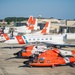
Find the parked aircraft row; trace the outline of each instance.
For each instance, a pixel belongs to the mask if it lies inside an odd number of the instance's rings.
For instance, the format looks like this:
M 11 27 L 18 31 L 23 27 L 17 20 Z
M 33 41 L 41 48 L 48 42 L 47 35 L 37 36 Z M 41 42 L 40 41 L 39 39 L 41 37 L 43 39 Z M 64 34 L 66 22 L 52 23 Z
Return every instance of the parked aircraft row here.
M 51 49 L 49 49 L 51 48 L 47 49 L 48 46 L 54 46 L 58 47 L 58 46 L 62 47 L 66 46 L 75 47 L 75 44 L 66 44 L 67 36 L 66 34 L 48 34 L 50 29 L 50 22 L 46 22 L 46 23 L 43 29 L 41 31 L 31 34 L 33 33 L 22 35 L 18 35 L 11 38 L 6 34 L 2 34 L 0 37 L 0 41 L 6 41 L 3 43 L 10 44 L 26 44 L 28 45 L 30 43 L 35 43 L 36 45 L 36 46 L 32 44 L 33 45 L 29 46 L 26 47 L 22 50 L 14 54 L 14 55 L 18 55 L 16 56 L 20 55 L 24 57 L 30 57 L 30 58 L 29 60 L 24 62 L 24 64 L 31 66 L 54 66 L 58 65 L 67 64 L 67 63 L 72 65 L 75 61 L 75 55 L 74 57 L 75 52 L 74 49 L 71 53 L 71 51 L 64 51 L 60 49 L 55 48 Z M 37 28 L 37 19 L 32 17 L 31 15 L 29 19 L 28 18 L 27 26 L 19 27 L 14 31 L 18 32 L 22 31 L 21 32 L 25 31 L 30 32 L 28 31 L 32 32 L 30 31 L 38 29 Z M 48 45 L 46 46 L 37 46 L 37 43 L 42 43 Z
M 9 37 L 9 34 L 3 34 L 0 36 L 0 41 L 5 41 L 4 43 L 7 43 L 7 44 L 27 44 L 32 42 L 42 42 L 50 45 L 56 45 L 56 46 L 75 46 L 74 44 L 67 44 L 65 43 L 67 38 L 67 35 L 66 34 L 52 34 L 52 35 L 50 34 L 49 36 L 48 34 L 50 29 L 50 22 L 46 22 L 45 26 L 44 27 L 42 30 L 40 30 L 39 32 L 31 33 L 31 34 L 28 34 L 29 35 L 25 34 L 26 35 L 20 36 L 19 34 L 18 36 L 15 36 L 12 38 Z M 32 16 L 29 17 L 28 21 L 27 21 L 27 26 L 17 27 L 17 32 L 23 31 L 23 29 L 25 30 L 26 28 L 27 30 L 31 30 L 32 31 L 33 29 L 36 29 L 37 26 L 37 19 L 32 17 Z M 39 34 L 42 34 L 42 35 L 39 35 Z M 24 28 L 22 29 L 22 28 Z M 44 35 L 45 34 L 45 35 Z
M 40 34 L 38 35 L 43 34 L 41 35 L 45 34 L 48 34 L 49 32 L 50 26 L 50 22 L 46 22 L 46 23 L 43 29 L 34 33 L 28 34 L 29 35 L 37 35 Z M 10 34 L 7 34 L 5 33 L 0 36 L 0 41 L 4 41 L 8 40 L 12 38 L 13 38 L 15 37 L 10 37 Z M 32 26 L 26 26 L 30 28 Z M 33 28 L 35 26 L 34 24 Z M 22 31 L 22 26 L 21 29 Z M 27 35 L 26 33 L 25 35 Z M 24 28 L 24 30 L 25 30 L 25 29 Z M 20 31 L 20 30 L 19 29 L 19 31 Z M 19 33 L 19 32 L 18 31 L 18 33 Z

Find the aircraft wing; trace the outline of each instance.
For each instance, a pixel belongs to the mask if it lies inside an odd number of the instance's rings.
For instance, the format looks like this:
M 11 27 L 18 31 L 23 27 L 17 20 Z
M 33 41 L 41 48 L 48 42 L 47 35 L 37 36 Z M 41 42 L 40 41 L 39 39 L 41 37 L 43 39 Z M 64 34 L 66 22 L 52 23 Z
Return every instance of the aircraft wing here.
M 60 44 L 54 43 L 42 42 L 43 43 L 47 45 L 48 46 L 52 46 L 60 48 L 63 47 L 75 47 L 75 44 L 67 44 L 69 43 Z

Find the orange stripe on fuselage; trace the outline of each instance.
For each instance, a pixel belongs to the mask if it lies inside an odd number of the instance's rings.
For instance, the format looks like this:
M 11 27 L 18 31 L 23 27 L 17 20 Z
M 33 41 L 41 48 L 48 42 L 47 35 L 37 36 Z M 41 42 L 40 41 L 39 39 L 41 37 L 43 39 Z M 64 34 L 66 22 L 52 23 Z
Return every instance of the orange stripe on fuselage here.
M 10 39 L 8 35 L 7 34 L 3 34 L 3 35 L 7 41 L 8 40 Z
M 24 40 L 23 40 L 22 36 L 16 36 L 16 40 L 17 39 L 19 44 L 25 44 Z

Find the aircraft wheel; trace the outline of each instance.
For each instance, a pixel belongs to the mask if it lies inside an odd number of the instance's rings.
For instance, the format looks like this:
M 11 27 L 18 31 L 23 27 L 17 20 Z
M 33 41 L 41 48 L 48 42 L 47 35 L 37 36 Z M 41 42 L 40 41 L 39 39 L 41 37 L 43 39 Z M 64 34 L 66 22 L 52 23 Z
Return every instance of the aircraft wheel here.
M 29 67 L 32 68 L 32 66 Z
M 20 58 L 22 56 L 20 52 L 19 51 L 18 55 Z
M 55 68 L 54 64 L 53 63 L 52 68 Z
M 70 63 L 70 66 L 74 68 L 75 66 L 73 63 Z
M 61 47 L 59 46 L 55 46 L 59 49 L 61 49 Z
M 29 62 L 28 61 L 24 61 L 23 64 L 28 64 Z

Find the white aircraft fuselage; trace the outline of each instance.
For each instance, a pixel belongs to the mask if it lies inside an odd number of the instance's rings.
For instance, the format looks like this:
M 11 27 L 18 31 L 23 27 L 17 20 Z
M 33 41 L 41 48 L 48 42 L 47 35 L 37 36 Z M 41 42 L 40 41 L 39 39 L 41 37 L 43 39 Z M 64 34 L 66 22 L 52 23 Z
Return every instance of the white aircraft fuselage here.
M 12 44 L 26 44 L 34 42 L 43 42 L 55 44 L 64 44 L 64 40 L 63 42 L 64 38 L 63 35 L 58 35 L 60 34 L 56 35 L 27 35 L 21 36 L 17 36 L 13 39 L 8 40 L 3 43 Z

